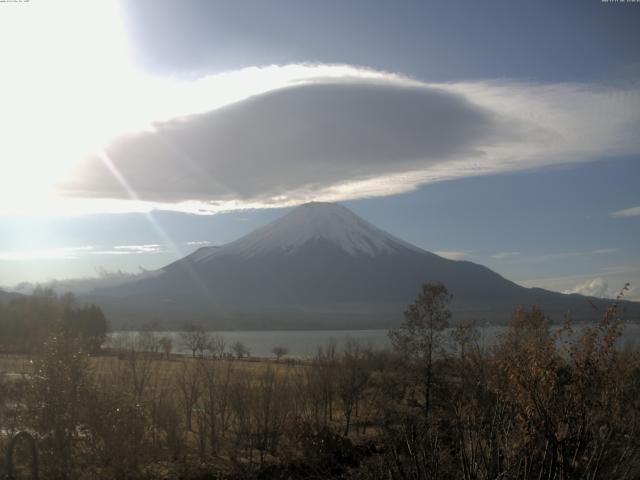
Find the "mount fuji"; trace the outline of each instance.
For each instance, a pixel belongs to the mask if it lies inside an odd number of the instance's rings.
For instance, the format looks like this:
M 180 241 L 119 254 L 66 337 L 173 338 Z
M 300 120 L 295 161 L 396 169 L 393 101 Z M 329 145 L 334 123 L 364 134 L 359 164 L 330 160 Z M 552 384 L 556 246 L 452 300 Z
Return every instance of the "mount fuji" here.
M 523 288 L 481 265 L 466 261 L 449 260 L 405 242 L 374 226 L 341 205 L 315 202 L 302 205 L 275 221 L 223 246 L 201 248 L 190 255 L 134 282 L 122 286 L 96 290 L 89 300 L 99 303 L 116 326 L 133 327 L 152 318 L 162 327 L 179 327 L 188 321 L 219 329 L 316 329 L 386 328 L 398 323 L 406 306 L 411 303 L 424 282 L 442 281 L 453 295 L 452 309 L 455 319 L 473 318 L 494 323 L 505 323 L 516 306 L 539 305 L 557 321 L 569 309 L 576 320 L 589 320 L 600 315 L 608 301 L 592 299 L 590 304 L 580 295 L 567 295 L 536 288 Z

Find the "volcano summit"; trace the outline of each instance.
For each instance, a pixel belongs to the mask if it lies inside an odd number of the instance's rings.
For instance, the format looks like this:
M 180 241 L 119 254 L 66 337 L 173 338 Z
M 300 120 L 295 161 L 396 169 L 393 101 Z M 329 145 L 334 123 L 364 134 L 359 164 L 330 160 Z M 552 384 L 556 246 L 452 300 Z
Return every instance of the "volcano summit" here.
M 466 261 L 449 260 L 405 242 L 374 226 L 341 205 L 315 202 L 300 206 L 279 219 L 223 246 L 202 248 L 140 280 L 119 287 L 98 290 L 90 298 L 102 306 L 117 326 L 134 326 L 142 318 L 152 316 L 165 327 L 178 327 L 186 322 L 196 322 L 211 328 L 226 329 L 327 329 L 385 328 L 397 324 L 405 308 L 413 299 L 424 282 L 442 281 L 453 295 L 452 308 L 455 320 L 470 318 L 504 324 L 516 306 L 539 305 L 557 321 L 569 310 L 576 320 L 589 320 L 598 316 L 606 301 L 592 300 L 598 311 L 580 295 L 567 295 L 536 288 L 524 288 L 481 265 Z M 638 310 L 637 304 L 627 304 L 631 308 Z

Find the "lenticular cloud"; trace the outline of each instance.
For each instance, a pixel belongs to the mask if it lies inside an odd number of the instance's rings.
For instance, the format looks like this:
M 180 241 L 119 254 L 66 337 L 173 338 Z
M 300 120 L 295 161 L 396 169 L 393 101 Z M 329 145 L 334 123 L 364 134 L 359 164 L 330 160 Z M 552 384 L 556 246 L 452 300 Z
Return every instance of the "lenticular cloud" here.
M 182 115 L 153 124 L 152 128 L 115 137 L 102 154 L 87 158 L 59 188 L 65 196 L 120 199 L 127 198 L 167 204 L 198 203 L 209 209 L 250 206 L 285 206 L 313 199 L 331 201 L 399 193 L 428 182 L 590 160 L 640 151 L 640 142 L 631 129 L 640 119 L 640 95 L 637 91 L 613 92 L 576 85 L 529 85 L 504 82 L 425 84 L 396 75 L 342 66 L 289 66 L 245 71 L 252 79 L 242 91 L 241 73 L 236 75 L 239 87 L 232 91 L 228 81 L 216 83 L 215 78 L 196 82 L 180 108 L 179 89 L 172 88 L 172 97 L 166 100 Z M 224 88 L 230 89 L 231 103 L 222 101 Z M 222 87 L 213 101 L 207 88 Z M 199 94 L 203 103 L 195 106 Z

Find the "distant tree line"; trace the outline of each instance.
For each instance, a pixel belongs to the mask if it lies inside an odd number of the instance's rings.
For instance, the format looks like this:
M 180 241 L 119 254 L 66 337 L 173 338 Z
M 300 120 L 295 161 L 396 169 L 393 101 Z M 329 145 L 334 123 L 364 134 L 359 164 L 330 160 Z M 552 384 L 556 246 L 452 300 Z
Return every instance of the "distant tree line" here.
M 7 353 L 30 353 L 38 351 L 45 340 L 56 333 L 65 333 L 66 337 L 78 339 L 85 351 L 89 353 L 95 353 L 99 351 L 106 338 L 108 326 L 106 318 L 100 308 L 95 305 L 78 305 L 75 296 L 70 293 L 59 295 L 50 289 L 36 288 L 32 295 L 13 299 L 5 303 L 0 302 L 0 351 Z
M 183 325 L 182 330 L 177 334 L 178 346 L 190 353 L 192 358 L 209 359 L 229 359 L 234 357 L 238 359 L 251 357 L 251 350 L 242 342 L 238 340 L 229 345 L 223 335 L 205 330 L 203 326 L 188 323 Z M 161 334 L 153 330 L 153 326 L 138 332 L 120 332 L 110 340 L 109 346 L 121 356 L 133 350 L 169 360 L 174 347 L 174 342 L 171 335 L 167 333 Z M 272 352 L 278 361 L 287 353 L 287 349 L 283 347 L 275 347 Z

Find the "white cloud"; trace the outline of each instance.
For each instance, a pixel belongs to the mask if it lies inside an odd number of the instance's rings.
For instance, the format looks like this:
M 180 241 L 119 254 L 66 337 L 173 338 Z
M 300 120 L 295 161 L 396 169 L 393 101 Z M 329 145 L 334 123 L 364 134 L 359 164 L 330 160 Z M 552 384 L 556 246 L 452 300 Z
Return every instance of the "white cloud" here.
M 467 257 L 470 255 L 466 252 L 462 251 L 436 251 L 435 254 L 452 260 L 459 260 L 463 258 Z
M 640 301 L 640 268 L 636 266 L 620 266 L 618 267 L 609 267 L 586 274 L 547 278 L 520 280 L 519 284 L 529 287 L 539 287 L 566 293 L 579 293 L 585 295 L 597 296 L 602 295 L 606 298 L 615 298 L 626 283 L 630 283 L 630 289 L 623 295 L 626 300 Z
M 124 251 L 135 253 L 152 253 L 159 252 L 162 246 L 159 244 L 143 244 L 139 245 L 129 245 L 115 246 L 114 249 Z
M 273 83 L 271 88 L 262 88 L 259 94 L 207 111 L 156 125 L 153 131 L 119 138 L 107 150 L 111 164 L 106 170 L 96 157 L 66 186 L 67 193 L 121 198 L 132 194 L 116 179 L 108 183 L 109 169 L 116 169 L 139 199 L 154 202 L 210 202 L 207 208 L 220 209 L 248 206 L 285 206 L 314 199 L 334 201 L 404 192 L 433 181 L 587 161 L 640 151 L 640 142 L 630 126 L 640 121 L 640 92 L 632 91 L 621 92 L 575 84 L 542 85 L 505 82 L 426 84 L 389 74 L 351 67 L 311 66 L 293 66 L 246 72 L 257 85 L 261 73 Z M 283 75 L 278 86 L 276 72 Z
M 96 250 L 98 251 L 90 252 L 94 255 L 128 255 L 132 253 L 133 252 L 128 251 L 118 250 Z
M 450 179 L 597 160 L 640 152 L 640 141 L 633 128 L 640 120 L 640 91 L 575 84 L 539 84 L 504 81 L 424 83 L 397 74 L 344 65 L 299 65 L 254 67 L 188 81 L 144 77 L 123 67 L 110 95 L 87 92 L 87 98 L 109 98 L 109 106 L 86 101 L 71 127 L 53 132 L 62 145 L 77 137 L 77 123 L 103 125 L 86 116 L 87 112 L 108 112 L 108 124 L 102 133 L 112 133 L 115 125 L 126 127 L 131 133 L 120 135 L 108 144 L 105 156 L 95 154 L 73 164 L 56 176 L 55 201 L 46 202 L 47 208 L 72 209 L 70 198 L 82 199 L 78 208 L 147 210 L 156 206 L 196 212 L 292 205 L 310 200 L 335 201 L 407 192 L 423 184 Z M 101 91 L 110 86 L 96 81 Z
M 204 240 L 206 241 L 190 241 L 185 243 L 185 245 L 192 246 L 205 246 L 210 245 L 213 243 L 209 241 Z
M 615 217 L 625 217 L 640 216 L 640 206 L 636 206 L 638 207 L 632 207 L 619 210 L 612 212 L 611 215 Z
M 613 253 L 614 253 L 618 250 L 614 248 L 604 248 L 600 249 L 593 250 L 589 253 L 592 255 L 607 255 Z
M 575 286 L 574 288 L 562 292 L 568 294 L 573 293 L 577 293 L 582 295 L 603 298 L 614 298 L 616 294 L 611 291 L 607 282 L 602 277 L 598 277 Z
M 491 255 L 492 258 L 501 260 L 521 255 L 521 253 L 519 252 L 502 252 Z
M 109 250 L 102 250 L 90 252 L 93 254 L 98 255 L 125 255 L 136 254 L 157 253 L 161 253 L 163 250 L 162 245 L 158 244 L 142 244 L 138 245 L 125 245 L 115 246 Z
M 118 3 L 76 1 L 32 2 L 28 5 L 3 5 L 0 21 L 0 56 L 3 60 L 0 119 L 3 140 L 0 144 L 0 210 L 10 212 L 52 212 L 147 211 L 155 207 L 194 211 L 292 205 L 313 199 L 333 201 L 403 193 L 428 182 L 593 160 L 639 152 L 640 139 L 636 131 L 640 116 L 640 90 L 573 84 L 547 84 L 492 80 L 471 82 L 425 83 L 400 74 L 347 65 L 299 64 L 252 67 L 189 80 L 148 76 L 135 64 Z M 100 155 L 106 145 L 110 161 Z

